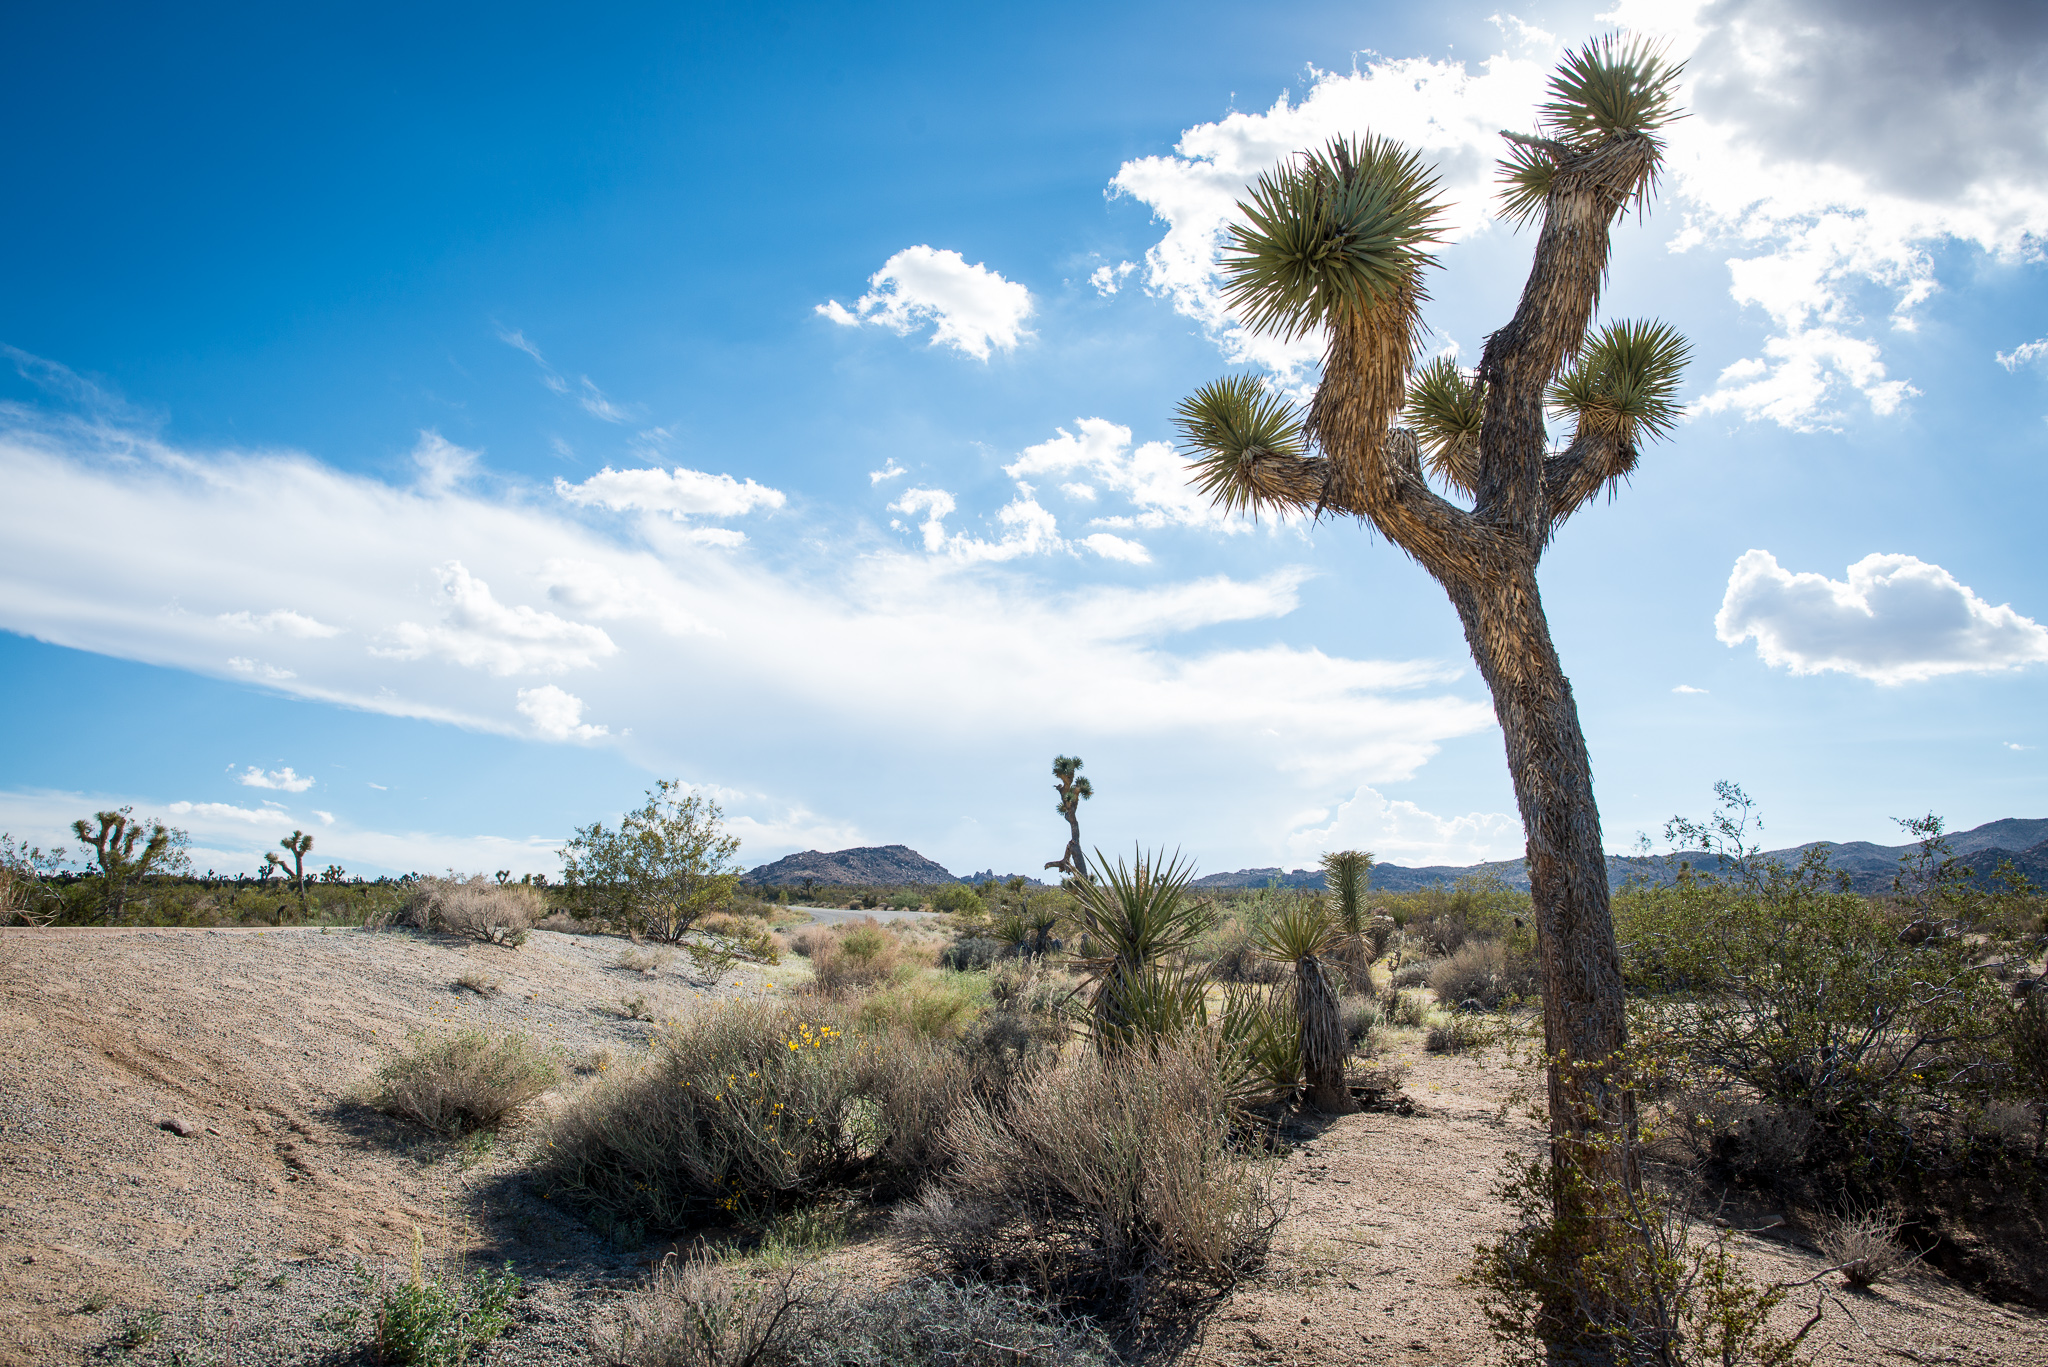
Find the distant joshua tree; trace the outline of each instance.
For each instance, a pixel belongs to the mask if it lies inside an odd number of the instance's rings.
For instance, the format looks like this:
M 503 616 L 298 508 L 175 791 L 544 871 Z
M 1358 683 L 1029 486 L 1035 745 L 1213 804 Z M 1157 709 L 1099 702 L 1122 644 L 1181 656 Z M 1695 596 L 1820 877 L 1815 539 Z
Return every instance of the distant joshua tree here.
M 1077 812 L 1080 801 L 1092 797 L 1093 789 L 1089 779 L 1078 776 L 1084 762 L 1079 757 L 1057 756 L 1052 764 L 1059 800 L 1056 811 L 1065 818 L 1070 830 L 1070 839 L 1060 860 L 1045 863 L 1045 869 L 1057 869 L 1074 878 L 1085 879 L 1089 876 L 1080 838 Z
M 290 835 L 280 840 L 280 848 L 292 856 L 290 864 L 293 884 L 303 908 L 306 892 L 305 858 L 312 850 L 314 841 L 312 836 L 295 829 Z M 265 863 L 274 866 L 281 871 L 287 867 L 287 861 L 276 852 L 266 852 Z
M 75 820 L 72 826 L 73 833 L 92 850 L 101 905 L 109 926 L 120 921 L 132 886 L 147 875 L 190 872 L 185 850 L 186 834 L 155 820 L 135 820 L 129 806 L 96 813 L 93 818 Z
M 1675 398 L 1689 344 L 1662 322 L 1613 321 L 1588 334 L 1608 266 L 1612 225 L 1653 196 L 1679 68 L 1638 42 L 1609 36 L 1568 55 L 1551 78 L 1538 137 L 1504 131 L 1510 149 L 1499 167 L 1507 217 L 1539 228 L 1533 267 L 1513 318 L 1487 338 L 1475 372 L 1441 356 L 1414 370 L 1431 244 L 1440 240 L 1438 183 L 1412 151 L 1374 135 L 1336 139 L 1262 176 L 1240 209 L 1222 269 L 1229 306 L 1246 327 L 1289 339 L 1321 331 L 1327 338 L 1321 382 L 1304 412 L 1251 376 L 1217 380 L 1180 405 L 1179 424 L 1198 485 L 1224 509 L 1357 517 L 1403 550 L 1444 586 L 1496 707 L 1524 829 L 1541 958 L 1553 1160 L 1559 1167 L 1633 1184 L 1634 1100 L 1615 1062 L 1626 1043 L 1621 971 L 1588 754 L 1573 696 L 1548 628 L 1535 574 L 1542 554 L 1567 518 L 1634 472 L 1644 443 L 1667 433 L 1681 413 Z M 1573 426 L 1561 450 L 1547 446 L 1545 408 Z M 1556 1198 L 1561 1218 L 1583 1186 L 1560 1180 Z

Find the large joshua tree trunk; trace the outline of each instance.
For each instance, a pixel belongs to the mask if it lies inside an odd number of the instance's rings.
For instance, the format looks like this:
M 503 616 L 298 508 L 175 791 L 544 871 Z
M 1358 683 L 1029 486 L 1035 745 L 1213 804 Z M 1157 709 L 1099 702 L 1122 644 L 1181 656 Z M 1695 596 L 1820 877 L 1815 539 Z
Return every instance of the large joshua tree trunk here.
M 1312 954 L 1296 960 L 1296 1000 L 1306 1095 L 1311 1106 L 1330 1115 L 1351 1109 L 1342 1066 L 1347 1053 L 1337 998 L 1320 957 Z
M 1548 630 L 1532 567 L 1498 585 L 1446 584 L 1476 662 L 1492 694 L 1523 825 L 1541 963 L 1546 1053 L 1570 1065 L 1550 1069 L 1548 1106 L 1554 1142 L 1594 1138 L 1587 1130 L 1605 1130 L 1604 1138 L 1624 1138 L 1633 1125 L 1633 1100 L 1611 1075 L 1626 1040 L 1621 969 L 1613 931 L 1605 857 L 1587 750 L 1574 699 Z M 1626 1143 L 1609 1142 L 1575 1155 L 1577 1163 L 1603 1168 L 1626 1182 L 1634 1177 Z

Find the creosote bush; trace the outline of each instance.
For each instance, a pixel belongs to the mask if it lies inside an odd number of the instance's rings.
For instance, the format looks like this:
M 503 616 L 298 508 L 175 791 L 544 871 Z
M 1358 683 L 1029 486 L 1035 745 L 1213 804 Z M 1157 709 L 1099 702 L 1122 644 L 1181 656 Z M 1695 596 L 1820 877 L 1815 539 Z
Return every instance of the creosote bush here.
M 410 1048 L 385 1065 L 376 1076 L 370 1102 L 378 1110 L 416 1122 L 440 1133 L 455 1135 L 501 1125 L 561 1079 L 560 1063 L 519 1032 L 492 1034 L 473 1026 L 439 1037 L 416 1036 Z
M 407 894 L 403 912 L 409 923 L 418 928 L 465 936 L 482 942 L 516 947 L 524 943 L 535 923 L 547 913 L 545 898 L 538 889 L 519 883 L 498 884 L 480 873 L 466 879 L 451 877 L 428 877 L 417 880 Z
M 484 1269 L 468 1280 L 446 1270 L 430 1275 L 423 1265 L 421 1237 L 415 1228 L 410 1279 L 394 1287 L 378 1287 L 372 1331 L 378 1362 L 396 1367 L 460 1367 L 512 1325 L 509 1307 L 522 1285 L 508 1263 L 499 1274 Z
M 1271 1165 L 1233 1107 L 1223 1065 L 1211 1040 L 1199 1038 L 1106 1056 L 1082 1052 L 1026 1079 L 1004 1107 L 977 1100 L 962 1108 L 945 1132 L 944 1149 L 952 1167 L 898 1215 L 898 1227 L 925 1258 L 948 1271 L 1027 1281 L 1051 1297 L 1113 1308 L 1134 1316 L 1162 1292 L 1227 1286 L 1262 1262 L 1280 1211 Z
M 602 1346 L 620 1367 L 1111 1367 L 1117 1360 L 1104 1335 L 1086 1320 L 1066 1317 L 1021 1288 L 917 1278 L 886 1290 L 850 1291 L 794 1269 L 767 1280 L 744 1278 L 700 1253 L 684 1261 L 671 1256 L 642 1288 L 624 1298 L 617 1323 Z

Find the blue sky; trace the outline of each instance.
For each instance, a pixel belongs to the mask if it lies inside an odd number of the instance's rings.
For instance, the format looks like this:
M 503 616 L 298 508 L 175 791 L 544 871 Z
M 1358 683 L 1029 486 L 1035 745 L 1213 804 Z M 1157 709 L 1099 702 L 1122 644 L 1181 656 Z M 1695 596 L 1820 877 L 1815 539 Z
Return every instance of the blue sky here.
M 1182 846 L 1207 870 L 1307 862 L 1354 844 L 1405 864 L 1513 856 L 1521 839 L 1489 704 L 1440 589 L 1360 526 L 1223 520 L 1189 493 L 1170 445 L 1175 401 L 1232 369 L 1312 385 L 1316 351 L 1244 335 L 1216 296 L 1217 236 L 1244 184 L 1293 150 L 1365 128 L 1407 140 L 1440 166 L 1452 208 L 1426 343 L 1470 360 L 1513 307 L 1532 241 L 1488 216 L 1499 128 L 1528 128 L 1559 48 L 1620 25 L 1659 35 L 1693 63 L 1660 203 L 1620 229 L 1604 316 L 1662 316 L 1693 339 L 1689 418 L 1613 502 L 1583 511 L 1547 557 L 1542 588 L 1589 737 L 1608 843 L 1619 850 L 1732 777 L 1759 799 L 1770 839 L 1897 839 L 1891 819 L 1935 809 L 1957 826 L 2048 812 L 2042 716 L 2048 581 L 2037 547 L 2048 411 L 2048 100 L 2033 9 L 1967 4 L 1933 22 L 1914 5 L 1626 3 L 1603 6 L 1034 7 L 1026 14 L 916 6 L 308 9 L 45 7 L 0 54 L 12 213 L 0 218 L 0 461 L 11 496 L 0 554 L 0 688 L 16 725 L 0 769 L 0 829 L 50 844 L 76 815 L 122 803 L 189 829 L 200 866 L 244 868 L 293 827 L 350 870 L 555 868 L 559 841 L 674 776 L 717 795 L 754 864 L 802 848 L 905 842 L 956 870 L 1037 868 L 1065 841 L 1048 792 L 1051 755 L 1081 753 L 1100 793 L 1083 811 L 1090 843 Z

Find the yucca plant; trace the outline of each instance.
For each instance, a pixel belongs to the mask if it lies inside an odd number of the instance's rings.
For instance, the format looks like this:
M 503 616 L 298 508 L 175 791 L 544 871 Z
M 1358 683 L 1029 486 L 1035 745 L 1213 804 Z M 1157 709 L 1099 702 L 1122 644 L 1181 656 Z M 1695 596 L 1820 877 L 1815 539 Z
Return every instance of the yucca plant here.
M 1208 926 L 1208 906 L 1186 896 L 1193 870 L 1176 855 L 1161 864 L 1161 857 L 1137 849 L 1129 866 L 1119 856 L 1113 867 L 1098 849 L 1095 876 L 1074 879 L 1072 886 L 1076 907 L 1074 915 L 1089 950 L 1086 956 L 1076 956 L 1075 964 L 1090 981 L 1091 1013 L 1097 1038 L 1113 1043 L 1142 1022 L 1128 1014 L 1140 1008 L 1147 990 L 1167 990 L 1165 980 L 1145 975 L 1180 957 Z
M 1291 1099 L 1300 1089 L 1303 1075 L 1301 1031 L 1292 991 L 1276 985 L 1272 990 L 1237 985 L 1227 990 L 1220 1030 L 1228 1079 L 1234 1096 L 1247 1103 Z
M 1299 1025 L 1301 1065 L 1306 1097 L 1311 1105 L 1327 1113 L 1339 1113 L 1349 1108 L 1342 1067 L 1347 1053 L 1336 992 L 1322 958 L 1341 944 L 1342 930 L 1323 904 L 1305 897 L 1263 922 L 1254 933 L 1259 952 L 1271 960 L 1292 965 L 1295 973 L 1294 1013 Z
M 1370 916 L 1364 904 L 1375 857 L 1370 852 L 1355 850 L 1326 852 L 1322 860 L 1328 906 L 1342 939 L 1336 954 L 1354 990 L 1369 991 L 1372 985 L 1370 970 L 1372 960 L 1377 957 L 1371 937 Z
M 1434 181 L 1413 154 L 1371 135 L 1303 153 L 1261 179 L 1240 206 L 1222 269 L 1234 315 L 1249 328 L 1287 338 L 1319 331 L 1326 341 L 1322 379 L 1303 412 L 1252 379 L 1211 384 L 1180 406 L 1179 425 L 1194 482 L 1221 506 L 1255 513 L 1356 516 L 1400 547 L 1445 587 L 1495 704 L 1525 831 L 1542 969 L 1554 1159 L 1624 1183 L 1634 1180 L 1630 1145 L 1588 1140 L 1633 1132 L 1633 1098 L 1611 1064 L 1626 1044 L 1621 971 L 1585 738 L 1545 617 L 1535 571 L 1545 549 L 1566 519 L 1635 470 L 1641 445 L 1670 431 L 1686 343 L 1662 323 L 1615 323 L 1586 339 L 1608 265 L 1613 224 L 1653 196 L 1681 68 L 1641 43 L 1610 36 L 1570 53 L 1553 74 L 1535 134 L 1510 134 L 1501 170 L 1505 216 L 1538 229 L 1533 267 L 1513 316 L 1490 334 L 1473 371 L 1440 359 L 1416 371 L 1416 341 L 1439 208 Z M 1572 428 L 1568 441 L 1551 450 L 1543 423 L 1546 405 Z M 1561 1218 L 1584 1184 L 1555 1183 Z

